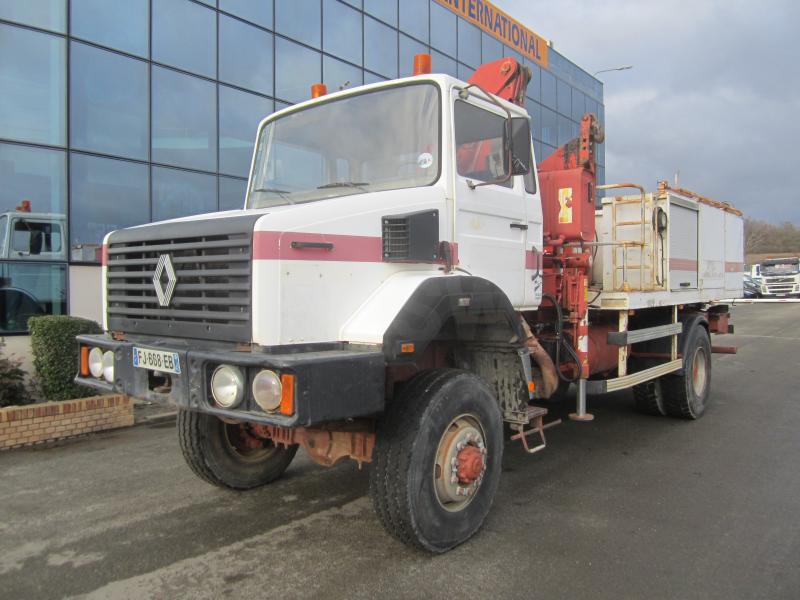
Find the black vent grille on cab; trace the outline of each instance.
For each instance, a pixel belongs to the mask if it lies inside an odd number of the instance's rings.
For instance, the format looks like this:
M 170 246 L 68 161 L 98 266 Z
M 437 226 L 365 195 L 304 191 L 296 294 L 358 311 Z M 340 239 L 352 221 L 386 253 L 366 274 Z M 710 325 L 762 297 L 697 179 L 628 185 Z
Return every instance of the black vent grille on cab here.
M 382 244 L 383 260 L 387 262 L 434 262 L 438 260 L 439 236 L 439 215 L 438 210 L 428 210 L 398 215 L 387 215 L 382 218 Z

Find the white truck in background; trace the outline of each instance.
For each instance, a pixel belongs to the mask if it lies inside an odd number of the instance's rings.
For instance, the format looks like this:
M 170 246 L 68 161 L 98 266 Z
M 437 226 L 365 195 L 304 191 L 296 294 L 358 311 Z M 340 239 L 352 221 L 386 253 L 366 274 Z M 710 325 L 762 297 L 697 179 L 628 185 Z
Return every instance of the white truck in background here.
M 27 321 L 32 316 L 60 313 L 64 304 L 63 274 L 60 270 L 43 268 L 46 263 L 64 263 L 66 259 L 66 218 L 63 214 L 31 212 L 30 202 L 24 201 L 13 211 L 0 213 L 0 330 L 7 332 L 23 332 L 27 330 Z

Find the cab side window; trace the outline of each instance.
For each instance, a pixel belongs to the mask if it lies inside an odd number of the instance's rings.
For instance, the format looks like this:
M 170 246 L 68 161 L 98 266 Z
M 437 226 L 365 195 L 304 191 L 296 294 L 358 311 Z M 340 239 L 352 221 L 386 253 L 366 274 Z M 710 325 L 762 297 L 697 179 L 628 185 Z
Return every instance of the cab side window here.
M 507 167 L 503 144 L 506 120 L 504 117 L 457 99 L 454 109 L 454 116 L 456 147 L 456 161 L 458 174 L 476 181 L 488 182 L 505 177 Z M 499 185 L 506 187 L 513 187 L 513 178 Z

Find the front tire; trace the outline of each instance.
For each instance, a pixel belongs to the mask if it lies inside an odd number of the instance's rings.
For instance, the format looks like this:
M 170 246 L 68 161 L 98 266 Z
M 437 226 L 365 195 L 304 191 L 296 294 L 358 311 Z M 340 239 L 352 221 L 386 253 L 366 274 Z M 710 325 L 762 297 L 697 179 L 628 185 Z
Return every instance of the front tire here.
M 209 414 L 186 410 L 179 410 L 177 418 L 177 428 L 180 446 L 185 460 L 194 473 L 207 482 L 217 486 L 240 490 L 250 489 L 272 482 L 283 474 L 296 454 L 297 446 L 283 447 L 274 445 L 271 440 L 261 438 L 253 434 L 246 423 L 227 423 Z
M 469 539 L 480 527 L 489 511 L 499 482 L 503 448 L 502 417 L 493 393 L 485 381 L 468 372 L 454 369 L 439 369 L 422 373 L 413 379 L 393 402 L 378 424 L 376 445 L 370 473 L 370 491 L 379 520 L 388 532 L 407 545 L 435 553 L 444 552 Z
M 683 371 L 682 375 L 668 375 L 661 378 L 664 401 L 664 408 L 669 416 L 693 420 L 699 419 L 704 413 L 707 407 L 710 393 L 711 375 L 711 346 L 708 331 L 701 325 L 695 324 L 690 331 L 684 347 Z

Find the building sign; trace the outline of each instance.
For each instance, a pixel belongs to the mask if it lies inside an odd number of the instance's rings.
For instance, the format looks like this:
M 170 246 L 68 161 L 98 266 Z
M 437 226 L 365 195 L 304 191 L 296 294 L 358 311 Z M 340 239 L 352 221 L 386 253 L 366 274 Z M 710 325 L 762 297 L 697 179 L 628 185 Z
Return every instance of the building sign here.
M 451 10 L 479 28 L 517 51 L 524 56 L 544 67 L 548 65 L 548 42 L 524 26 L 501 10 L 490 3 L 483 0 L 436 0 L 437 3 Z

